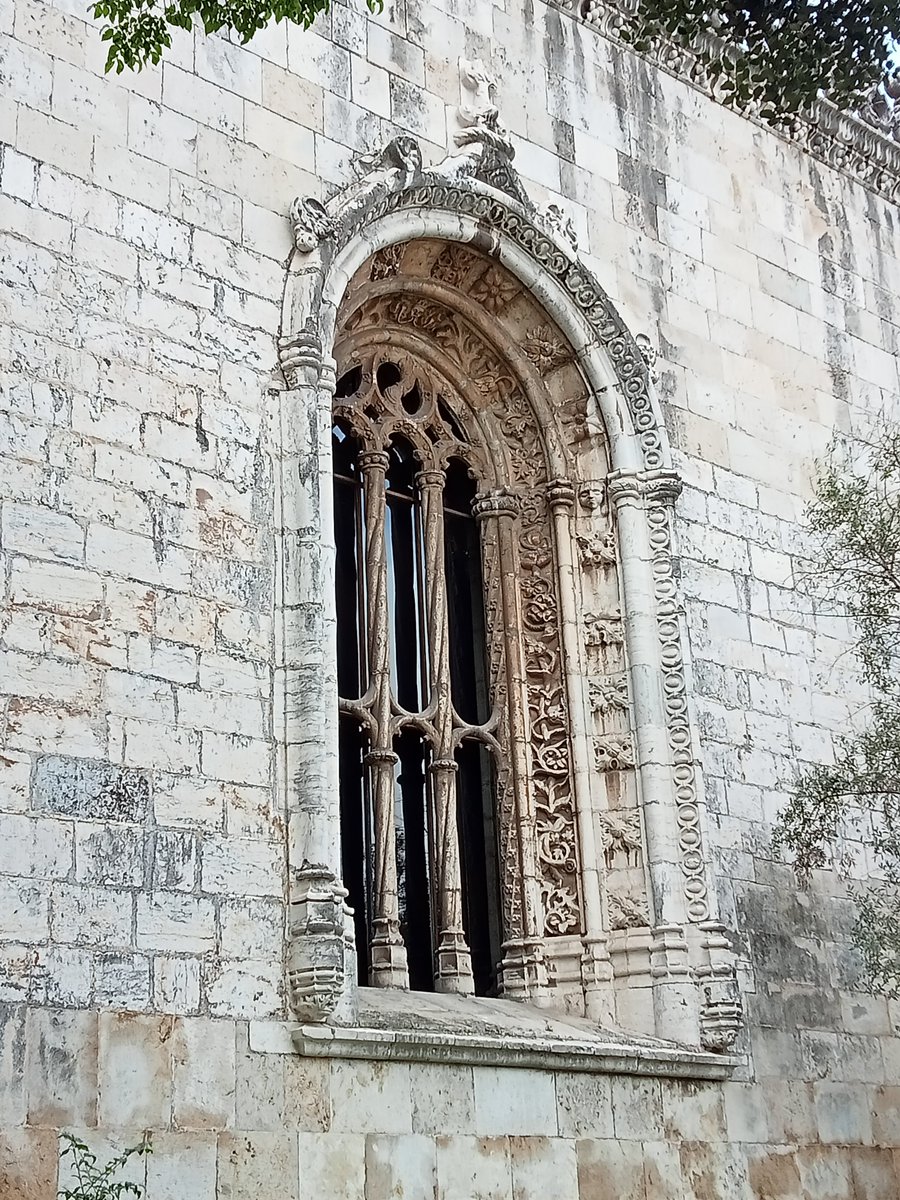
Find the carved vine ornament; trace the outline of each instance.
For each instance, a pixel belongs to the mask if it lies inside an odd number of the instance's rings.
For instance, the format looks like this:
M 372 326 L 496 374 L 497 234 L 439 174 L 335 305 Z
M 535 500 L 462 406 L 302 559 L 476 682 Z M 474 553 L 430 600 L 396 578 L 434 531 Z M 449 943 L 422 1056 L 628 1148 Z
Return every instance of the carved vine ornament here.
M 527 998 L 549 982 L 545 946 L 584 938 L 583 965 L 606 936 L 580 892 L 580 869 L 607 868 L 606 931 L 643 929 L 656 980 L 701 988 L 700 1035 L 707 1049 L 728 1050 L 742 1025 L 733 953 L 711 909 L 692 736 L 688 718 L 680 614 L 672 562 L 671 510 L 681 485 L 669 469 L 651 389 L 652 355 L 631 337 L 600 287 L 578 261 L 572 224 L 558 208 L 539 213 L 526 194 L 512 165 L 514 152 L 493 102 L 493 83 L 479 64 L 462 64 L 463 83 L 473 98 L 459 109 L 454 151 L 439 165 L 425 168 L 417 141 L 399 136 L 357 164 L 358 179 L 326 205 L 306 197 L 292 204 L 294 331 L 281 341 L 280 362 L 290 389 L 322 386 L 318 311 L 330 262 L 346 247 L 391 214 L 435 213 L 467 217 L 520 249 L 563 292 L 611 363 L 640 448 L 639 473 L 580 485 L 573 459 L 568 481 L 548 476 L 540 425 L 515 372 L 463 317 L 424 289 L 403 288 L 404 242 L 374 248 L 366 269 L 365 298 L 343 320 L 335 353 L 341 368 L 359 367 L 359 385 L 334 408 L 361 438 L 377 524 L 377 495 L 383 495 L 384 439 L 397 429 L 417 448 L 431 583 L 427 601 L 433 668 L 431 704 L 416 720 L 447 770 L 437 789 L 441 855 L 439 972 L 449 990 L 470 990 L 459 908 L 459 863 L 452 844 L 453 746 L 471 736 L 496 749 L 505 943 L 504 993 Z M 574 653 L 562 634 L 577 618 L 561 613 L 559 540 L 563 529 L 594 603 L 580 622 L 587 714 L 593 718 L 589 769 L 608 779 L 634 779 L 638 764 L 630 710 L 624 627 L 618 601 L 616 538 L 610 513 L 634 504 L 645 514 L 653 563 L 652 574 L 684 919 L 694 932 L 670 925 L 653 930 L 641 818 L 633 783 L 610 784 L 619 807 L 600 814 L 598 864 L 580 862 L 584 832 L 575 803 L 570 676 L 564 666 Z M 437 515 L 442 475 L 451 455 L 466 461 L 481 490 L 474 508 L 482 531 L 493 712 L 483 727 L 465 726 L 451 710 L 440 675 L 446 648 Z M 347 967 L 346 893 L 334 871 L 305 862 L 295 874 L 289 969 L 294 1007 L 304 1019 L 325 1020 L 334 1012 Z M 355 707 L 385 762 L 375 773 L 379 945 L 374 956 L 376 983 L 403 986 L 405 968 L 396 922 L 396 880 L 390 881 L 391 737 L 405 717 L 376 685 Z M 428 283 L 457 289 L 487 314 L 497 314 L 523 287 L 467 244 L 448 242 L 429 268 Z M 527 325 L 516 349 L 540 378 L 572 368 L 573 352 L 550 319 Z M 557 410 L 557 436 L 570 457 L 590 435 L 581 401 Z M 371 602 L 375 605 L 384 574 L 375 526 L 368 533 Z M 380 395 L 373 383 L 388 351 L 403 381 Z M 481 429 L 466 426 L 449 378 L 466 380 L 468 409 Z M 376 654 L 386 646 L 379 616 L 372 612 L 369 631 Z M 401 402 L 414 388 L 421 401 L 413 414 Z M 434 346 L 426 362 L 412 347 L 418 344 Z M 376 673 L 389 686 L 384 662 Z M 519 710 L 509 692 L 525 698 Z

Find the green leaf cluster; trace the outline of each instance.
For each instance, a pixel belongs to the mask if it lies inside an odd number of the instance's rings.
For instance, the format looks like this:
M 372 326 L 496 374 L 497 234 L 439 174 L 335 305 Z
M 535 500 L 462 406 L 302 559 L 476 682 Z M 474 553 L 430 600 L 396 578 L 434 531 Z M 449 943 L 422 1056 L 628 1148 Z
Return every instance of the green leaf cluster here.
M 774 123 L 802 113 L 824 92 L 839 108 L 857 108 L 863 95 L 879 79 L 900 21 L 896 0 L 729 0 L 711 5 L 708 0 L 632 0 L 622 35 L 640 51 L 649 52 L 662 38 L 693 50 L 719 93 L 739 108 L 749 110 Z
M 775 842 L 791 852 L 800 877 L 831 864 L 849 866 L 849 839 L 861 843 L 871 857 L 874 879 L 852 890 L 860 908 L 854 938 L 861 955 L 864 976 L 872 987 L 893 996 L 900 996 L 900 660 L 900 428 L 882 421 L 873 440 L 855 453 L 833 449 L 817 476 L 815 498 L 808 509 L 808 522 L 816 544 L 816 562 L 806 580 L 825 607 L 845 613 L 854 621 L 858 637 L 854 650 L 863 676 L 875 696 L 865 730 L 841 738 L 833 764 L 814 766 L 798 775 L 790 799 L 777 824 Z
M 131 1181 L 116 1181 L 114 1177 L 132 1156 L 141 1156 L 152 1152 L 150 1135 L 146 1133 L 140 1143 L 127 1149 L 101 1166 L 97 1157 L 86 1144 L 71 1133 L 63 1132 L 60 1136 L 65 1145 L 59 1159 L 71 1158 L 76 1186 L 59 1190 L 57 1200 L 121 1200 L 129 1196 L 139 1200 L 143 1194 L 143 1188 Z
M 95 0 L 90 10 L 95 19 L 104 23 L 101 33 L 101 39 L 109 44 L 105 70 L 120 73 L 126 68 L 139 70 L 149 63 L 156 65 L 170 45 L 173 29 L 191 30 L 197 22 L 207 35 L 223 31 L 234 33 L 244 45 L 258 32 L 274 22 L 289 21 L 307 29 L 320 13 L 328 12 L 331 0 L 176 0 L 161 4 L 154 0 Z M 365 0 L 370 11 L 381 12 L 383 0 Z

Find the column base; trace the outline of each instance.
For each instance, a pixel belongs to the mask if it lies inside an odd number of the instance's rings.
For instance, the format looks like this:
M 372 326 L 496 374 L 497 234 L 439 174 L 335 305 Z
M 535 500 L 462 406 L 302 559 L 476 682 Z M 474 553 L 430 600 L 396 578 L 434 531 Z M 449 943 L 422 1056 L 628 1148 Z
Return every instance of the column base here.
M 501 964 L 501 993 L 503 997 L 546 1007 L 549 1002 L 548 972 L 541 938 L 522 938 L 503 943 L 504 957 Z
M 441 930 L 439 947 L 437 954 L 437 968 L 435 976 L 435 988 L 436 992 L 470 995 L 474 993 L 474 980 L 472 967 L 471 954 L 462 929 Z
M 370 985 L 374 987 L 409 989 L 407 953 L 397 922 L 386 918 L 375 918 L 374 925 L 375 933 L 370 946 L 370 964 L 369 975 Z

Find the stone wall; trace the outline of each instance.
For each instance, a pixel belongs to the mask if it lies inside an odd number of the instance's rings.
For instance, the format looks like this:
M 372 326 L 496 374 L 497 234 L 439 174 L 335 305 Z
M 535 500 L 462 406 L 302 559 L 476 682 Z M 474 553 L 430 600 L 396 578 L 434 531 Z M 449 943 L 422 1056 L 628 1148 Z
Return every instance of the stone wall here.
M 554 7 L 448 1 L 446 8 L 390 3 L 378 19 L 341 3 L 309 33 L 276 26 L 245 47 L 180 35 L 162 67 L 113 78 L 102 75 L 104 49 L 75 6 L 19 1 L 0 8 L 0 193 L 3 398 L 0 413 L 0 998 L 6 1006 L 0 1077 L 0 1198 L 55 1196 L 59 1128 L 118 1143 L 154 1128 L 156 1153 L 143 1162 L 149 1200 L 391 1196 L 431 1196 L 435 1169 L 441 1200 L 548 1195 L 881 1200 L 899 1192 L 900 1009 L 855 990 L 848 900 L 827 876 L 806 896 L 771 854 L 768 829 L 797 762 L 823 758 L 863 697 L 843 653 L 849 631 L 792 590 L 812 464 L 835 430 L 855 436 L 897 396 L 899 222 L 895 209 L 781 141 L 609 45 Z M 737 932 L 751 1033 L 744 1077 L 724 1085 L 300 1059 L 287 1051 L 283 1028 L 285 841 L 275 777 L 272 674 L 275 505 L 271 456 L 279 379 L 275 346 L 290 237 L 289 202 L 348 181 L 350 157 L 401 131 L 415 134 L 430 162 L 444 155 L 462 55 L 493 61 L 523 180 L 536 200 L 559 202 L 572 215 L 587 262 L 632 328 L 660 348 L 659 387 L 685 488 L 678 528 L 708 803 L 725 919 Z

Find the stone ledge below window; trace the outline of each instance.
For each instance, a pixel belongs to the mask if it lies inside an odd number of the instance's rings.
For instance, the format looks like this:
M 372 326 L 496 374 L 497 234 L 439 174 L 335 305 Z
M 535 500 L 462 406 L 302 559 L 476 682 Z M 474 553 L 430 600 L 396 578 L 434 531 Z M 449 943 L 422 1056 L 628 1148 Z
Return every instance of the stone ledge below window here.
M 570 1017 L 510 1001 L 376 989 L 361 989 L 358 1023 L 352 1026 L 306 1024 L 289 1028 L 295 1053 L 316 1057 L 526 1068 L 535 1070 L 603 1073 L 714 1080 L 728 1078 L 744 1061 L 743 1056 L 714 1054 L 655 1039 L 604 1029 L 583 1018 Z

